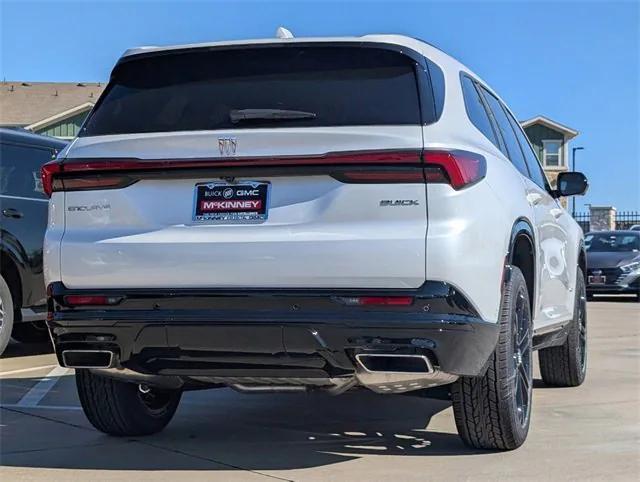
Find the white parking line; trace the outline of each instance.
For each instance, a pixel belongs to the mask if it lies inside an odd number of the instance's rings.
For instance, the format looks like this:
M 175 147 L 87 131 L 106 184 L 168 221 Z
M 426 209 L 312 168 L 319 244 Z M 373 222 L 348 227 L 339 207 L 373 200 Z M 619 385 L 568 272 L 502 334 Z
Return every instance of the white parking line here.
M 36 407 L 39 403 L 55 385 L 61 376 L 68 374 L 72 369 L 57 366 L 49 372 L 46 377 L 41 380 L 24 395 L 17 404 L 18 407 Z
M 10 375 L 22 373 L 33 371 L 41 370 L 54 367 L 57 365 L 47 365 L 43 366 L 40 366 L 27 368 L 8 371 L 2 372 L 0 372 L 0 377 L 7 375 Z

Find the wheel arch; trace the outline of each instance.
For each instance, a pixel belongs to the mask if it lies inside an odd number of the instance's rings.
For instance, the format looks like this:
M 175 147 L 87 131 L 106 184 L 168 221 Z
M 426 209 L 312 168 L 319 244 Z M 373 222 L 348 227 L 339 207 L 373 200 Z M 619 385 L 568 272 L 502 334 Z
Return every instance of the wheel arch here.
M 513 266 L 518 267 L 523 274 L 526 282 L 529 295 L 530 306 L 533 314 L 537 293 L 536 286 L 536 247 L 534 230 L 532 224 L 527 218 L 521 217 L 514 222 L 510 235 L 509 246 L 505 262 L 505 268 L 507 271 Z
M 23 295 L 23 289 L 22 276 L 19 263 L 11 251 L 7 250 L 4 246 L 0 246 L 0 274 L 6 282 L 12 295 L 14 307 L 14 321 L 20 321 Z
M 583 275 L 586 287 L 587 278 L 586 280 L 587 274 L 587 262 L 586 249 L 582 238 L 579 243 L 578 254 L 578 266 L 581 270 Z

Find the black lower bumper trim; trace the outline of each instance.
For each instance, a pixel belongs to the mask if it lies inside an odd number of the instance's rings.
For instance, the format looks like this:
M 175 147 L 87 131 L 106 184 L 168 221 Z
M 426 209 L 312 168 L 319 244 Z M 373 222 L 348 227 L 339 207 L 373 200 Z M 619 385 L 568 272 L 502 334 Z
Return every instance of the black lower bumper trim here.
M 87 291 L 69 290 L 59 283 L 50 287 L 50 314 L 48 323 L 57 353 L 70 349 L 104 349 L 114 351 L 122 366 L 145 373 L 191 376 L 331 377 L 354 373 L 354 353 L 365 351 L 427 354 L 442 371 L 458 375 L 475 376 L 480 372 L 496 345 L 498 334 L 498 325 L 481 320 L 469 302 L 451 286 L 438 282 L 428 282 L 418 290 L 370 290 L 357 292 L 340 290 L 247 290 L 243 291 L 219 290 L 177 290 Z M 346 306 L 335 301 L 335 296 L 369 296 L 414 296 L 412 306 Z M 64 305 L 64 296 L 71 294 L 122 296 L 124 301 L 112 307 L 72 308 Z

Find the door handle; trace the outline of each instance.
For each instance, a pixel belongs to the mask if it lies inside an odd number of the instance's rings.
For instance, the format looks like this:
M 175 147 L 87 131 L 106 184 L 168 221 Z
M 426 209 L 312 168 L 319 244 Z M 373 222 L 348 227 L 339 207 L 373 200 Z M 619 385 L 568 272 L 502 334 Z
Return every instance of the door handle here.
M 540 203 L 542 199 L 542 195 L 538 193 L 534 192 L 531 192 L 526 195 L 527 201 L 528 201 L 530 205 L 534 206 Z
M 550 211 L 554 218 L 557 219 L 561 217 L 564 213 L 565 212 L 563 209 L 557 208 L 552 208 Z
M 3 217 L 4 216 L 10 218 L 18 219 L 23 217 L 23 213 L 13 208 L 6 208 L 2 210 Z

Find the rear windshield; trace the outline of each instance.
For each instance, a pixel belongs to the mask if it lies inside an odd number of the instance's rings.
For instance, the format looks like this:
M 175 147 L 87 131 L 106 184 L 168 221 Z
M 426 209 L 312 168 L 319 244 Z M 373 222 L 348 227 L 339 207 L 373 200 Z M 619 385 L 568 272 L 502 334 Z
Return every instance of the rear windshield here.
M 420 123 L 419 99 L 413 60 L 390 49 L 336 46 L 328 47 L 288 47 L 198 50 L 145 57 L 121 63 L 114 70 L 110 84 L 82 130 L 80 136 L 132 133 L 271 127 L 339 126 L 358 125 L 403 125 Z M 297 118 L 246 119 L 233 123 L 230 112 L 245 111 L 293 111 L 311 114 Z
M 640 251 L 640 235 L 634 233 L 630 234 L 624 233 L 600 233 L 596 234 L 588 234 L 585 238 L 585 243 L 587 251 L 598 252 L 635 252 Z

